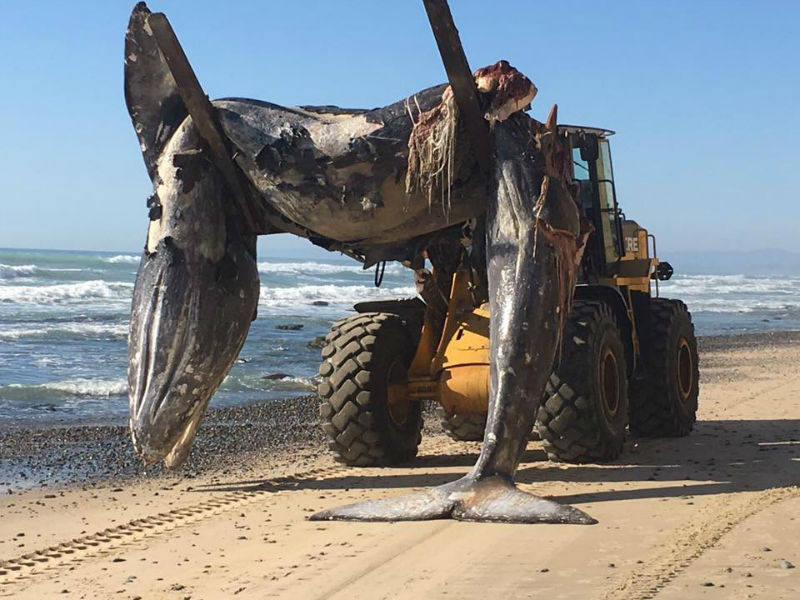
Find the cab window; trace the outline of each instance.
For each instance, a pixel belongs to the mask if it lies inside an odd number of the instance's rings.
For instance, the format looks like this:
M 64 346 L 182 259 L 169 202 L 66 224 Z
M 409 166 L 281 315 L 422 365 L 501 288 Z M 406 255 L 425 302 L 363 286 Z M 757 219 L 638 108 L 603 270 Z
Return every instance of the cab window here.
M 602 223 L 606 260 L 609 263 L 615 262 L 619 257 L 619 242 L 618 237 L 619 229 L 617 221 L 618 217 L 616 210 L 614 193 L 613 174 L 609 142 L 605 139 L 599 139 L 599 155 L 596 163 L 599 201 L 602 218 Z
M 580 148 L 573 148 L 572 152 L 573 162 L 573 179 L 580 184 L 579 196 L 577 201 L 589 218 L 593 218 L 592 188 L 588 162 L 582 159 L 580 153 Z

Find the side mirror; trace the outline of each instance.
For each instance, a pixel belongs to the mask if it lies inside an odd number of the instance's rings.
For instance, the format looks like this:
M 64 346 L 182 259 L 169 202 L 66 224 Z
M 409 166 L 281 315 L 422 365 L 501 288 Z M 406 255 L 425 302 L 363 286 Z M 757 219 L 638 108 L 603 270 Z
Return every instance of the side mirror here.
M 580 148 L 580 156 L 583 161 L 590 162 L 597 160 L 599 153 L 599 149 L 597 137 L 598 136 L 589 134 L 582 138 Z

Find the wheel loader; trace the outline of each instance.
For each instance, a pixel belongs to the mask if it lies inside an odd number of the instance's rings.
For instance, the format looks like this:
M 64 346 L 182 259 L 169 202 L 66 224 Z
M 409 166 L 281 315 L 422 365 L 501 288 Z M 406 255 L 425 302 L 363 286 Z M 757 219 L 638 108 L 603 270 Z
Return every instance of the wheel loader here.
M 655 237 L 621 211 L 617 203 L 609 141 L 614 132 L 597 128 L 562 125 L 558 130 L 572 145 L 573 180 L 581 184 L 577 200 L 593 228 L 581 259 L 571 312 L 565 318 L 561 344 L 533 427 L 550 459 L 574 462 L 603 462 L 619 457 L 627 434 L 645 437 L 686 436 L 695 422 L 699 389 L 698 354 L 691 316 L 683 302 L 659 297 L 658 282 L 670 279 L 673 267 L 657 258 Z M 404 263 L 414 270 L 420 298 L 357 303 L 356 314 L 335 322 L 323 348 L 318 391 L 323 426 L 337 460 L 353 466 L 389 465 L 413 459 L 421 440 L 423 403 L 436 401 L 444 430 L 456 440 L 482 440 L 489 398 L 489 316 L 482 222 L 477 220 L 455 227 L 449 238 L 433 240 L 417 259 Z

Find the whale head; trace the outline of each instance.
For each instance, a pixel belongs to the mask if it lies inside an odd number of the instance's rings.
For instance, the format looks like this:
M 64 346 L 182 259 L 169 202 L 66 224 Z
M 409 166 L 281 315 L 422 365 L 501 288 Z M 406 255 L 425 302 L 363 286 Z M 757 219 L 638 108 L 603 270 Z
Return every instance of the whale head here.
M 230 243 L 221 261 L 190 261 L 173 239 L 164 237 L 151 254 L 142 257 L 134 293 L 129 342 L 130 429 L 135 449 L 147 464 L 165 460 L 166 466 L 177 466 L 187 458 L 198 426 L 213 394 L 222 382 L 235 360 L 247 334 L 258 298 L 258 280 L 254 259 L 242 243 Z

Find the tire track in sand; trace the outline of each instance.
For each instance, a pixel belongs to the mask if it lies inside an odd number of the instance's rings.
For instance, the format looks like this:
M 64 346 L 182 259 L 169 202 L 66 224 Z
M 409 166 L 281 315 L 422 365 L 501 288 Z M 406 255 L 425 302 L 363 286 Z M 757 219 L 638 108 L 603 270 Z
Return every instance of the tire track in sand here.
M 312 469 L 266 480 L 263 487 L 251 490 L 229 492 L 192 505 L 163 512 L 130 521 L 123 524 L 5 560 L 0 559 L 0 586 L 5 586 L 25 577 L 39 574 L 33 569 L 40 567 L 50 570 L 78 562 L 91 555 L 166 533 L 178 527 L 215 516 L 227 511 L 256 501 L 288 484 L 312 477 L 333 475 L 346 469 L 340 465 Z
M 711 519 L 699 520 L 677 530 L 638 568 L 628 574 L 626 578 L 607 590 L 602 597 L 603 600 L 635 600 L 652 599 L 669 583 L 673 580 L 706 551 L 714 546 L 728 532 L 751 516 L 777 503 L 800 496 L 800 486 L 774 488 L 754 493 L 743 499 L 724 497 L 715 505 L 708 509 L 714 515 Z
M 4 587 L 22 579 L 43 573 L 34 569 L 39 567 L 48 571 L 73 565 L 89 556 L 166 533 L 176 528 L 197 522 L 258 500 L 288 485 L 295 484 L 310 477 L 319 478 L 335 475 L 344 472 L 352 473 L 352 468 L 342 464 L 335 464 L 287 474 L 265 480 L 262 488 L 229 492 L 192 505 L 136 519 L 120 525 L 89 534 L 5 560 L 0 559 L 0 586 Z M 465 450 L 463 444 L 445 438 L 435 440 L 426 448 L 428 457 L 432 458 L 452 452 Z

